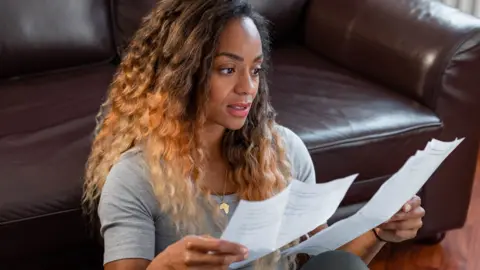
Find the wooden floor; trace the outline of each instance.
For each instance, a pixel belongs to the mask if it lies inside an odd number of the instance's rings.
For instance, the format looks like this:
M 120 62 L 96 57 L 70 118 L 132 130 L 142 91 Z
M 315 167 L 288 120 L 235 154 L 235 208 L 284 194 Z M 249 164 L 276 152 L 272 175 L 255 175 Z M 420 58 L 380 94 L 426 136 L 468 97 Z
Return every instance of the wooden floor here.
M 370 270 L 480 270 L 480 158 L 479 158 L 474 188 L 470 207 L 466 225 L 461 229 L 449 232 L 446 237 L 440 244 L 433 246 L 407 245 L 391 247 L 386 247 L 370 265 Z

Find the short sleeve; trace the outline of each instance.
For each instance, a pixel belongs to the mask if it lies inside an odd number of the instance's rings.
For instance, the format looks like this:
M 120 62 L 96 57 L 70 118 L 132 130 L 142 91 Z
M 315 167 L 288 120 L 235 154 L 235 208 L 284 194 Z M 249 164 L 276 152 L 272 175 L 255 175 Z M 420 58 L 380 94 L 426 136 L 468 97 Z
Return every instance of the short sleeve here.
M 287 155 L 291 164 L 292 168 L 292 174 L 293 178 L 306 183 L 312 184 L 316 184 L 316 179 L 314 165 L 309 152 L 306 146 L 300 137 L 291 130 L 282 126 L 278 128 L 284 139 L 286 146 Z
M 98 214 L 101 225 L 100 230 L 104 240 L 104 264 L 121 259 L 129 259 L 138 258 L 152 260 L 155 255 L 155 230 L 152 200 L 155 200 L 151 186 L 144 177 L 140 166 L 134 162 L 135 158 L 126 158 L 121 160 L 115 165 L 114 165 L 108 176 L 101 195 L 98 210 Z

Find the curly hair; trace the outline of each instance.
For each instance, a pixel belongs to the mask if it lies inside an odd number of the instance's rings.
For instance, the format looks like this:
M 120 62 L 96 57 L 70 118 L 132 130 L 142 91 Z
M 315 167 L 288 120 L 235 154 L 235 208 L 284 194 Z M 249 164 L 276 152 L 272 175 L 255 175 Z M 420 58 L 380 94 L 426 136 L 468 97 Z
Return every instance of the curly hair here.
M 222 142 L 222 154 L 229 164 L 228 180 L 233 182 L 241 200 L 264 200 L 276 194 L 288 185 L 291 178 L 291 171 L 282 140 L 275 127 L 275 112 L 269 102 L 269 94 L 265 72 L 269 57 L 269 41 L 266 21 L 245 2 L 232 0 L 162 0 L 144 20 L 141 27 L 134 36 L 111 84 L 106 101 L 101 107 L 97 121 L 96 133 L 86 168 L 86 176 L 82 201 L 86 215 L 95 216 L 102 189 L 110 170 L 124 152 L 136 146 L 141 146 L 149 172 L 151 184 L 162 211 L 168 214 L 181 233 L 204 233 L 202 226 L 206 212 L 198 207 L 198 197 L 209 198 L 208 191 L 196 188 L 203 179 L 204 147 L 199 139 L 199 134 L 206 120 L 206 105 L 209 94 L 209 77 L 216 48 L 220 34 L 229 20 L 241 17 L 250 17 L 257 27 L 261 37 L 265 61 L 260 80 L 258 92 L 244 126 L 238 130 L 226 130 Z

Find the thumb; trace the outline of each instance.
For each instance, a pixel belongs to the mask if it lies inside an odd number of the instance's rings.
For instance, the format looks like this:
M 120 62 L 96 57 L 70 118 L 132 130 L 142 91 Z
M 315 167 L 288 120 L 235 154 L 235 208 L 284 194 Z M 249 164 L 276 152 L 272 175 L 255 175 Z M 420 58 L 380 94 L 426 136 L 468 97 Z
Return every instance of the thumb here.
M 406 213 L 410 212 L 412 208 L 412 206 L 408 203 L 407 203 L 403 206 L 402 210 Z

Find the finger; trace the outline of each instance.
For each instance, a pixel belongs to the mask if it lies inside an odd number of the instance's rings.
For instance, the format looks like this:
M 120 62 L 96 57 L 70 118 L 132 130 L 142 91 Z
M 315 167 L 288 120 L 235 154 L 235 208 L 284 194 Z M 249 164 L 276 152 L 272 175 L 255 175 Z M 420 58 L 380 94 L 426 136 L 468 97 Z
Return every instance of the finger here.
M 421 204 L 421 200 L 419 196 L 416 195 L 411 198 L 411 199 L 406 202 L 398 212 L 399 213 L 405 212 L 406 213 L 410 212 L 410 211 L 416 207 L 417 207 Z
M 219 266 L 221 267 L 230 265 L 231 263 L 241 261 L 245 259 L 245 256 L 239 255 L 227 255 L 211 253 L 207 253 L 196 251 L 187 251 L 185 254 L 184 263 L 188 266 Z
M 414 229 L 418 230 L 419 229 L 423 226 L 423 222 L 421 218 L 418 218 L 414 219 L 409 219 L 400 221 L 396 221 L 385 223 L 378 227 L 384 230 L 396 230 L 394 231 L 401 230 L 409 230 Z
M 420 206 L 421 206 L 421 198 L 418 196 L 416 195 L 414 196 L 410 199 L 408 203 L 411 207 L 411 209 L 414 209 Z
M 216 239 L 210 235 L 206 234 L 204 235 L 200 236 L 202 237 L 205 238 Z
M 203 251 L 206 252 L 217 249 L 220 245 L 220 240 L 215 238 L 211 238 L 202 236 L 187 236 L 186 238 L 185 236 L 185 241 L 186 249 L 191 250 Z
M 397 221 L 407 220 L 408 219 L 423 218 L 425 215 L 425 211 L 423 207 L 419 206 L 420 207 L 417 207 L 408 213 L 405 213 L 401 212 L 396 214 L 389 220 L 386 223 Z
M 227 254 L 239 256 L 240 258 L 244 259 L 248 257 L 248 249 L 242 245 L 226 241 L 221 241 L 220 245 L 218 249 L 213 251 L 218 253 L 220 254 L 229 255 Z
M 411 209 L 412 207 L 410 203 L 408 202 L 405 204 L 404 204 L 400 212 L 403 212 L 408 213 Z
M 244 246 L 234 243 L 214 238 L 193 237 L 188 239 L 186 244 L 188 249 L 206 253 L 209 252 L 224 254 L 239 255 L 244 256 L 249 252 Z

